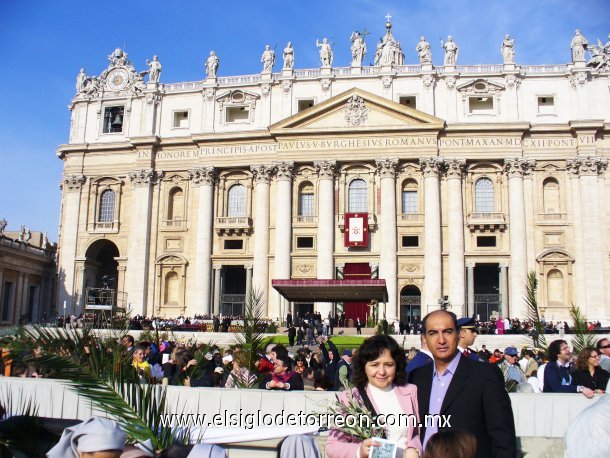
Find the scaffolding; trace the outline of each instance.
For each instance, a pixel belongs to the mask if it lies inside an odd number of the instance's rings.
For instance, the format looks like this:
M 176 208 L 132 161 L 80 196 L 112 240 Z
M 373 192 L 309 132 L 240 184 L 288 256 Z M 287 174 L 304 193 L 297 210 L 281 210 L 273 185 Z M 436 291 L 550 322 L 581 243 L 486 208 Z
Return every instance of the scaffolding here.
M 107 287 L 99 288 L 88 287 L 86 290 L 86 297 L 84 319 L 87 324 L 95 328 L 115 328 L 118 323 L 125 319 L 125 306 L 127 303 L 127 293 L 120 291 L 116 291 Z

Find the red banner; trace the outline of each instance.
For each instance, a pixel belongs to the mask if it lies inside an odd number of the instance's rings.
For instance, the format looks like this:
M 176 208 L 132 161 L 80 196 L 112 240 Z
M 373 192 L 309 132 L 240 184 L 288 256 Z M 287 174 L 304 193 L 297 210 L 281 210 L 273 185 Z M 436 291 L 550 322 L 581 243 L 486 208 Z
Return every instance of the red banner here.
M 345 213 L 345 220 L 344 245 L 346 247 L 368 247 L 368 213 Z

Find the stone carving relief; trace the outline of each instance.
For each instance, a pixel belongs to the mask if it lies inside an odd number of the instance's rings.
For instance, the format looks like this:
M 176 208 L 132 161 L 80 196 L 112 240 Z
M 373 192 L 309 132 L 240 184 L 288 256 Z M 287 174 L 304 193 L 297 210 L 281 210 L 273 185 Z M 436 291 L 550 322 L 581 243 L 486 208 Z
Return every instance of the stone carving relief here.
M 325 161 L 314 161 L 314 166 L 317 172 L 320 179 L 333 179 L 336 171 L 336 161 L 332 160 L 327 160 Z
M 262 85 L 261 83 L 261 93 L 263 97 L 268 97 L 271 91 L 271 84 L 267 83 L 263 83 Z
M 445 171 L 447 178 L 457 178 L 462 179 L 466 165 L 466 161 L 463 159 L 452 159 L 445 161 Z
M 606 71 L 610 70 L 610 33 L 608 36 L 608 40 L 605 45 L 598 38 L 596 45 L 592 44 L 588 44 L 587 50 L 590 54 L 590 59 L 587 64 L 587 66 L 592 67 L 600 71 Z
M 294 164 L 292 161 L 284 161 L 276 164 L 276 176 L 278 180 L 292 180 Z
M 313 277 L 317 276 L 315 264 L 308 264 L 302 263 L 304 264 L 293 264 L 293 276 L 298 277 Z
M 215 168 L 210 166 L 211 167 L 205 167 L 195 168 L 188 170 L 189 177 L 193 182 L 194 186 L 202 186 L 206 185 L 209 186 L 213 186 L 215 182 L 216 177 L 216 173 Z
M 516 86 L 518 88 L 521 84 L 521 80 L 517 75 L 513 74 L 510 74 L 505 76 L 505 82 L 506 86 L 512 88 Z
M 216 91 L 215 88 L 205 88 L 203 92 L 203 94 L 206 100 L 210 102 L 212 102 L 214 99 Z
M 378 66 L 395 66 L 404 65 L 404 54 L 402 51 L 400 43 L 394 38 L 391 30 L 392 26 L 390 22 L 391 15 L 386 15 L 387 20 L 386 25 L 386 32 L 384 37 L 380 39 L 375 52 L 373 65 Z
M 457 79 L 455 76 L 448 76 L 445 78 L 445 82 L 446 84 L 448 89 L 452 90 L 455 86 Z
M 572 175 L 600 175 L 604 173 L 608 166 L 608 159 L 600 157 L 589 156 L 585 157 L 578 157 L 571 159 L 567 159 L 566 164 L 568 172 Z
M 401 273 L 405 273 L 412 274 L 419 271 L 421 267 L 417 264 L 411 263 L 407 263 L 409 264 L 401 264 L 400 267 L 400 271 Z
M 284 93 L 289 93 L 292 87 L 292 85 L 293 81 L 290 79 L 285 79 L 287 80 L 282 80 L 281 85 L 282 89 Z
M 329 78 L 324 78 L 320 80 L 321 88 L 323 92 L 328 92 L 332 84 L 332 80 Z
M 396 173 L 397 166 L 399 161 L 398 158 L 386 158 L 382 159 L 376 159 L 375 162 L 377 170 L 381 178 L 394 178 Z
M 442 157 L 431 157 L 427 158 L 420 158 L 419 161 L 421 169 L 425 177 L 434 176 L 438 176 L 443 169 L 444 161 Z
M 260 183 L 269 184 L 271 179 L 271 176 L 275 170 L 276 166 L 274 165 L 254 165 L 249 168 L 252 172 L 256 183 Z
M 151 168 L 146 169 L 140 169 L 129 172 L 128 176 L 131 182 L 134 187 L 143 187 L 155 182 L 160 179 L 164 176 L 164 171 L 156 171 Z
M 391 75 L 383 75 L 381 79 L 384 89 L 388 89 L 391 87 L 393 79 Z
M 568 78 L 570 84 L 572 88 L 576 88 L 578 84 L 582 86 L 584 86 L 588 79 L 588 73 L 585 71 L 579 71 L 579 72 L 569 75 Z
M 506 174 L 510 177 L 522 177 L 535 167 L 535 160 L 531 159 L 521 158 L 511 158 L 504 160 L 504 170 Z
M 433 74 L 426 74 L 422 76 L 422 81 L 425 87 L 429 89 L 433 86 L 435 79 Z
M 483 79 L 476 79 L 462 84 L 457 87 L 458 91 L 460 92 L 465 96 L 472 96 L 499 95 L 505 88 L 503 85 Z
M 367 107 L 363 98 L 359 96 L 355 95 L 348 99 L 345 108 L 345 119 L 349 127 L 350 126 L 360 126 L 364 124 L 368 116 L 369 109 Z
M 86 180 L 86 177 L 82 175 L 71 175 L 67 176 L 64 176 L 60 185 L 60 189 L 67 191 L 77 191 L 81 189 Z

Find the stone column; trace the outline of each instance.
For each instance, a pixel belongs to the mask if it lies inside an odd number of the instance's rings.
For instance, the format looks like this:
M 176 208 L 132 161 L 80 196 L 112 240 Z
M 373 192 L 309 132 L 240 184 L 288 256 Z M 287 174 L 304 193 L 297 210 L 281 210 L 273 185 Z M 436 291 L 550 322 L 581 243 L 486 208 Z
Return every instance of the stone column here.
M 379 278 L 385 279 L 388 292 L 388 299 L 386 309 L 386 319 L 390 322 L 398 320 L 397 283 L 397 233 L 396 192 L 396 182 L 395 177 L 398 158 L 384 158 L 376 161 L 377 170 L 380 176 L 381 199 L 380 220 L 379 228 L 380 230 L 380 239 Z
M 449 300 L 452 306 L 452 310 L 459 316 L 468 316 L 464 301 L 465 295 L 464 220 L 463 212 L 462 181 L 464 169 L 466 162 L 462 159 L 454 159 L 446 162 L 446 169 L 448 200 L 448 247 L 449 253 L 448 260 Z
M 256 185 L 255 186 L 255 198 L 254 237 L 254 257 L 253 290 L 262 294 L 263 308 L 263 315 L 269 318 L 268 295 L 269 273 L 269 236 L 270 216 L 269 205 L 270 183 L 271 175 L 275 167 L 272 165 L 259 165 L 251 167 Z
M 58 287 L 58 306 L 63 310 L 64 300 L 67 304 L 66 313 L 74 313 L 74 308 L 73 297 L 75 290 L 75 259 L 77 256 L 77 244 L 82 186 L 85 182 L 86 178 L 82 175 L 65 175 L 60 186 L 63 193 L 62 214 L 62 218 L 60 230 L 60 244 L 59 255 L 58 276 L 59 280 Z
M 509 312 L 508 307 L 508 287 L 507 289 L 508 281 L 507 270 L 508 266 L 508 262 L 499 262 L 499 289 L 501 305 L 501 313 L 502 317 L 507 317 Z
M 475 264 L 471 262 L 466 262 L 467 274 L 467 283 L 468 287 L 467 294 L 467 316 L 472 317 L 475 313 L 474 290 L 474 270 Z
M 318 174 L 318 216 L 317 253 L 317 279 L 334 279 L 334 230 L 335 226 L 334 217 L 334 177 L 336 169 L 336 161 L 314 161 L 314 166 L 317 170 Z M 332 307 L 332 303 L 318 303 L 317 309 L 323 317 L 327 316 Z
M 25 274 L 20 272 L 18 274 L 17 283 L 15 291 L 13 305 L 11 313 L 9 315 L 9 320 L 12 324 L 16 324 L 19 322 L 23 300 L 23 286 Z
M 194 304 L 192 309 L 186 313 L 192 315 L 201 313 L 207 315 L 211 315 L 211 280 L 212 274 L 211 263 L 213 228 L 213 201 L 215 178 L 215 167 L 203 167 L 189 170 L 189 176 L 198 192 L 197 232 L 195 254 Z
M 583 229 L 583 223 L 580 185 L 579 176 L 579 163 L 578 158 L 574 159 L 568 159 L 566 166 L 569 176 L 570 184 L 572 219 L 572 226 L 575 250 L 574 255 L 575 258 L 573 278 L 574 294 L 575 304 L 579 306 L 584 313 L 587 314 L 586 282 L 585 267 Z
M 535 270 L 536 262 L 535 235 L 535 227 L 534 202 L 533 179 L 533 167 L 526 167 L 524 170 L 524 190 L 525 212 L 527 255 L 527 271 Z
M 511 259 L 510 264 L 510 282 L 509 286 L 510 296 L 508 316 L 521 318 L 525 317 L 526 312 L 524 299 L 527 276 L 527 234 L 525 218 L 525 208 L 523 178 L 526 169 L 533 167 L 534 161 L 522 158 L 505 159 L 505 171 L 508 176 L 510 244 Z
M 442 294 L 441 227 L 439 175 L 442 168 L 443 159 L 439 157 L 432 157 L 428 158 L 420 158 L 420 163 L 424 176 L 424 206 L 425 210 L 424 219 L 425 240 L 424 253 L 424 286 L 422 308 L 422 315 L 439 308 L 438 301 Z
M 589 156 L 587 157 L 579 157 L 568 162 L 571 167 L 578 167 L 580 178 L 580 203 L 582 211 L 583 257 L 585 283 L 586 287 L 585 292 L 586 302 L 584 307 L 587 318 L 591 320 L 601 320 L 605 318 L 605 287 L 604 268 L 607 261 L 606 254 L 601 248 L 603 246 L 599 196 L 598 176 L 604 173 L 608 164 L 607 158 Z
M 220 313 L 221 295 L 221 281 L 222 265 L 213 265 L 214 275 L 214 305 L 212 313 L 213 315 L 217 315 Z
M 248 302 L 249 298 L 252 288 L 253 268 L 252 264 L 247 264 L 243 266 L 246 270 L 246 290 L 245 297 L 246 303 Z
M 150 232 L 151 216 L 152 184 L 163 176 L 163 172 L 156 172 L 151 168 L 132 171 L 128 175 L 132 185 L 132 206 L 131 225 L 129 234 L 128 251 L 127 286 L 128 301 L 134 314 L 147 315 L 147 304 Z
M 290 279 L 291 275 L 291 253 L 292 221 L 292 180 L 293 162 L 282 162 L 277 165 L 276 176 L 276 202 L 275 247 L 275 271 L 274 275 L 275 279 Z M 281 309 L 282 297 L 277 291 L 274 291 L 274 301 L 271 316 L 279 316 L 281 321 L 285 318 L 279 315 Z M 287 314 L 284 310 L 282 315 Z
M 4 284 L 3 275 L 4 271 L 2 267 L 0 267 L 0 301 L 4 301 Z M 5 302 L 0 302 L 0 321 L 2 321 L 2 317 L 4 308 L 4 303 Z M 8 315 L 8 310 L 7 313 Z

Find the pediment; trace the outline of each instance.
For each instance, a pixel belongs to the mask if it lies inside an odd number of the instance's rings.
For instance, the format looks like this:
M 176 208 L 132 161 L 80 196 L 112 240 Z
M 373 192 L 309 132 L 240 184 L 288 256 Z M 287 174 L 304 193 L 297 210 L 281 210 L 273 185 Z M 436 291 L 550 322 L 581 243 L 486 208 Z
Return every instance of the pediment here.
M 272 125 L 268 128 L 272 134 L 283 134 L 315 131 L 321 133 L 377 129 L 442 129 L 445 124 L 444 120 L 357 88 L 354 88 Z
M 474 79 L 457 86 L 457 90 L 460 92 L 472 95 L 476 95 L 495 94 L 500 92 L 506 89 L 504 85 L 479 78 L 480 79 Z
M 260 95 L 254 92 L 238 89 L 232 89 L 234 90 L 224 91 L 217 95 L 216 101 L 220 103 L 243 104 L 248 104 L 255 103 L 260 97 Z

